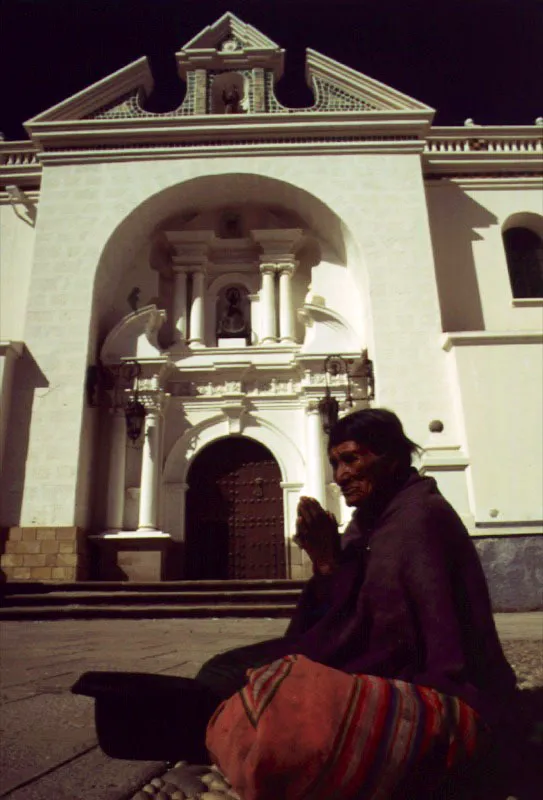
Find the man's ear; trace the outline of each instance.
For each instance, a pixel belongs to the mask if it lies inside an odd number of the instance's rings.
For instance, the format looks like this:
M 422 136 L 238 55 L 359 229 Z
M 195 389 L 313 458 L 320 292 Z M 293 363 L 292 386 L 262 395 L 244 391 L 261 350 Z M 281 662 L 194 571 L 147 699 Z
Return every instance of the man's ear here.
M 393 477 L 398 471 L 399 467 L 399 463 L 398 459 L 385 453 L 377 458 L 373 463 L 370 468 L 374 476 L 378 480 L 381 478 L 388 479 Z

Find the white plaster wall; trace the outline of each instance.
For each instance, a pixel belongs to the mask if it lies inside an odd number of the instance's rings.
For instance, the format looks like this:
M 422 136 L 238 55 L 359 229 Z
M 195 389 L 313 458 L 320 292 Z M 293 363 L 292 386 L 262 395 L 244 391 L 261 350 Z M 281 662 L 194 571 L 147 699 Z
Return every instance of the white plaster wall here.
M 308 295 L 308 303 L 315 294 L 324 298 L 326 307 L 336 311 L 349 322 L 353 329 L 360 338 L 361 346 L 367 341 L 369 325 L 366 316 L 362 313 L 363 305 L 363 300 L 359 291 L 353 280 L 353 273 L 344 265 L 333 264 L 324 260 L 312 268 L 310 291 Z
M 28 219 L 22 219 L 17 216 L 15 208 L 8 203 L 0 205 L 0 340 L 8 340 L 23 341 L 25 315 L 32 264 L 32 258 L 34 242 L 34 228 Z M 25 217 L 24 209 L 18 203 L 16 209 Z
M 499 331 L 510 330 L 537 330 L 541 328 L 542 318 L 541 307 L 514 307 L 502 237 L 502 228 L 507 219 L 514 214 L 525 212 L 543 215 L 542 185 L 526 187 L 512 179 L 511 187 L 501 181 L 496 183 L 500 188 L 466 188 L 451 180 L 442 180 L 428 184 L 427 190 L 428 204 L 436 263 L 436 273 L 440 296 L 443 331 L 479 330 Z
M 282 181 L 271 185 L 251 177 L 251 191 L 295 211 L 316 229 L 324 222 L 317 204 L 290 190 L 288 183 L 309 193 L 332 208 L 351 235 L 348 244 L 348 267 L 362 299 L 361 313 L 373 321 L 368 344 L 376 367 L 377 403 L 394 408 L 404 420 L 409 436 L 421 440 L 431 418 L 442 418 L 452 442 L 459 436 L 447 386 L 439 335 L 441 327 L 425 198 L 419 159 L 416 155 L 354 155 L 329 158 L 299 157 L 239 157 L 196 160 L 126 163 L 45 167 L 25 332 L 27 344 L 50 386 L 38 392 L 31 429 L 21 524 L 67 525 L 84 516 L 82 507 L 76 509 L 76 490 L 73 475 L 91 429 L 82 425 L 84 375 L 88 356 L 95 358 L 89 336 L 94 277 L 104 246 L 117 227 L 135 208 L 131 237 L 108 248 L 106 261 L 102 265 L 98 290 L 99 301 L 105 303 L 120 271 L 134 261 L 158 220 L 192 203 L 211 202 L 208 183 L 199 197 L 194 183 L 184 189 L 185 182 L 198 176 L 234 173 L 220 202 L 227 202 L 245 191 L 244 176 L 264 176 Z M 339 223 L 326 217 L 323 238 L 338 240 Z M 151 196 L 173 186 L 180 188 L 162 194 L 155 205 L 142 205 Z M 88 465 L 82 462 L 80 468 L 86 475 Z
M 473 510 L 476 523 L 534 522 L 543 520 L 543 423 L 541 411 L 543 404 L 543 360 L 540 344 L 485 345 L 456 347 L 452 352 L 457 364 L 466 428 Z M 489 513 L 494 509 L 498 511 L 496 516 Z
M 143 249 L 126 261 L 117 286 L 111 297 L 107 316 L 108 324 L 112 327 L 133 310 L 127 298 L 135 287 L 140 289 L 138 305 L 139 310 L 150 304 L 156 304 L 159 296 L 159 284 L 157 271 L 150 268 L 149 259 L 149 253 L 147 249 Z

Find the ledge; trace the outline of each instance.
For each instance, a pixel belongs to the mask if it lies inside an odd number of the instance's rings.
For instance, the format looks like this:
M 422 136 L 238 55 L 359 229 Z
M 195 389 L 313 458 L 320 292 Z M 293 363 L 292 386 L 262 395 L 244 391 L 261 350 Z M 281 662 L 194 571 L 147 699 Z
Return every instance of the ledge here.
M 113 540 L 117 541 L 122 540 L 158 540 L 171 539 L 171 535 L 160 531 L 151 531 L 153 530 L 141 531 L 120 531 L 114 532 L 108 531 L 98 534 L 91 534 L 88 538 L 94 541 Z
M 520 308 L 531 307 L 543 307 L 543 298 L 513 298 L 512 302 L 512 306 Z
M 475 520 L 475 526 L 471 531 L 471 535 L 478 538 L 497 537 L 526 536 L 535 536 L 540 537 L 543 533 L 543 521 L 524 520 L 518 521 L 511 520 L 495 521 L 486 520 L 480 521 Z
M 505 345 L 510 344 L 516 345 L 521 344 L 543 344 L 543 332 L 539 331 L 460 331 L 462 332 L 444 333 L 442 340 L 442 349 L 449 352 L 453 347 L 468 346 Z
M 20 341 L 10 340 L 0 340 L 0 356 L 7 356 L 11 350 L 18 358 L 22 355 L 25 347 L 24 342 Z

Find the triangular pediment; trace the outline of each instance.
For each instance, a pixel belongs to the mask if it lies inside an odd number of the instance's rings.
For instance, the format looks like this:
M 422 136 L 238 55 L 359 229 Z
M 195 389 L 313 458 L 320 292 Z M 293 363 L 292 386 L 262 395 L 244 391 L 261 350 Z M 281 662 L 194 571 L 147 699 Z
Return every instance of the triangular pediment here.
M 268 49 L 275 50 L 280 49 L 278 45 L 251 25 L 244 22 L 229 11 L 213 24 L 208 26 L 183 46 L 182 51 L 207 50 L 213 49 L 225 52 L 231 52 L 237 49 L 254 49 L 263 50 Z
M 364 125 L 394 125 L 405 116 L 407 123 L 420 124 L 422 136 L 434 112 L 430 107 L 399 91 L 311 49 L 306 50 L 306 79 L 314 94 L 315 101 L 311 107 L 296 108 L 284 107 L 275 94 L 275 86 L 283 71 L 284 50 L 255 28 L 229 12 L 191 39 L 176 55 L 179 75 L 187 85 L 184 99 L 178 107 L 167 112 L 155 113 L 144 109 L 144 99 L 152 91 L 153 81 L 146 57 L 139 59 L 26 122 L 27 131 L 41 144 L 48 137 L 52 140 L 61 130 L 72 141 L 78 135 L 97 138 L 103 134 L 110 142 L 114 135 L 118 138 L 129 130 L 149 140 L 148 130 L 157 123 L 164 132 L 170 119 L 184 117 L 184 125 L 176 129 L 176 136 L 191 136 L 194 141 L 200 117 L 207 115 L 215 118 L 229 113 L 229 126 L 219 124 L 219 135 L 228 127 L 244 128 L 246 134 L 252 127 L 252 119 L 265 115 L 280 115 L 286 127 L 297 114 L 307 115 L 317 124 L 323 112 L 330 121 L 330 114 L 342 115 L 346 113 L 362 114 Z
M 320 111 L 413 111 L 433 112 L 433 109 L 417 100 L 406 95 L 391 87 L 352 69 L 314 50 L 308 49 L 306 59 L 306 78 L 315 95 L 315 104 L 311 110 Z
M 153 78 L 146 58 L 142 57 L 128 65 L 41 113 L 24 124 L 30 127 L 35 123 L 61 121 L 80 120 L 94 115 L 98 110 L 112 105 L 116 106 L 123 103 L 125 99 L 136 95 L 140 92 L 147 96 L 153 89 Z

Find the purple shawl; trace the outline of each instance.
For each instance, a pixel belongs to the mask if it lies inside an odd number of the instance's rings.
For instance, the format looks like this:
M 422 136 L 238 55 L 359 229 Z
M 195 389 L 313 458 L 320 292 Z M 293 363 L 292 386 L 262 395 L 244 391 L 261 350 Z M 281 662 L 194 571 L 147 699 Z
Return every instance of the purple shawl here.
M 406 480 L 389 497 L 373 520 L 364 519 L 361 511 L 356 511 L 345 536 L 339 569 L 330 576 L 315 576 L 306 584 L 283 643 L 287 652 L 295 652 L 347 672 L 395 678 L 429 687 L 464 700 L 490 724 L 497 724 L 510 699 L 514 696 L 515 676 L 504 656 L 496 631 L 485 577 L 476 551 L 468 533 L 457 514 L 440 493 L 433 478 L 421 477 L 413 468 Z

